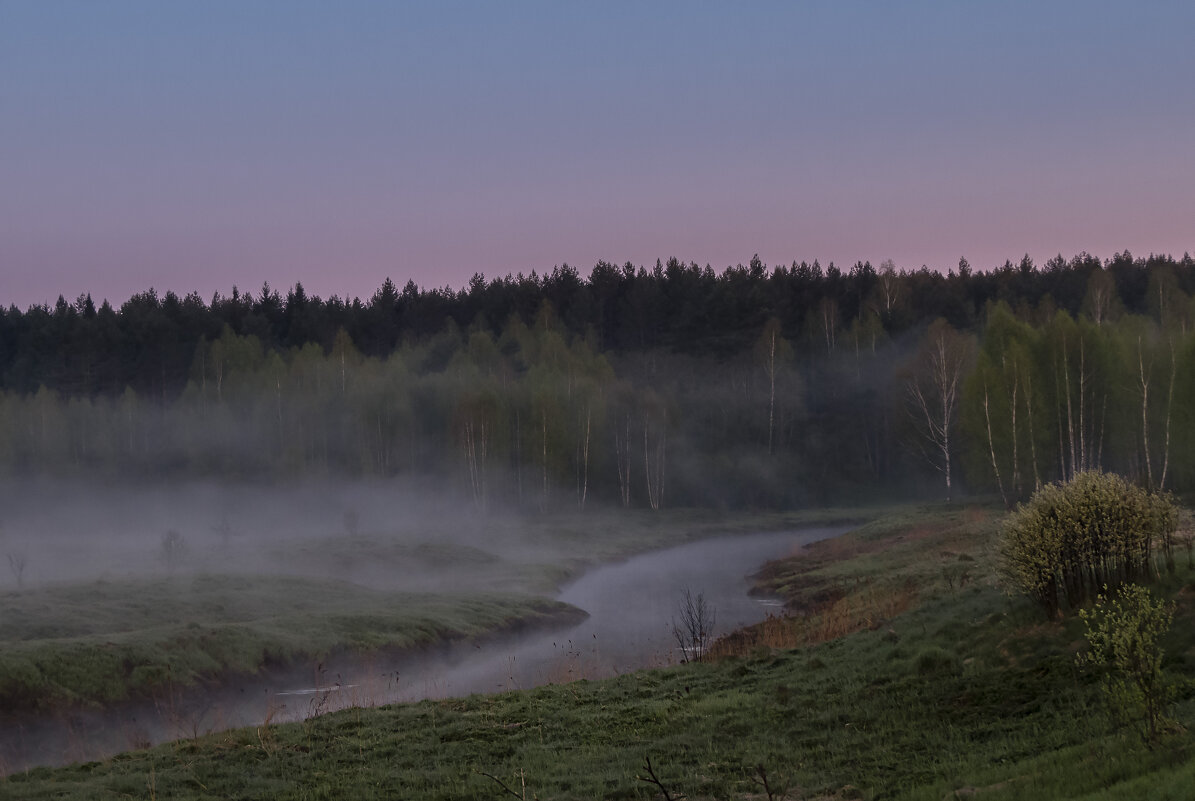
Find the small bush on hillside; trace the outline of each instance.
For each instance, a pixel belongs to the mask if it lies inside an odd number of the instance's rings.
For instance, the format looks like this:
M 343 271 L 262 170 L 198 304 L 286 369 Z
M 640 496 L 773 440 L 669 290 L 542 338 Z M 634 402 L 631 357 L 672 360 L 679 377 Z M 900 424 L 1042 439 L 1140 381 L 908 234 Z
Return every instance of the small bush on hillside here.
M 1174 687 L 1162 671 L 1163 652 L 1159 640 L 1170 629 L 1175 605 L 1153 600 L 1148 590 L 1138 585 L 1126 585 L 1113 595 L 1100 595 L 1093 608 L 1079 613 L 1086 625 L 1089 651 L 1077 657 L 1079 665 L 1093 667 L 1102 671 L 1104 694 L 1115 720 L 1136 726 L 1145 741 L 1154 742 L 1165 727 L 1173 724 L 1163 714 L 1173 697 Z
M 1094 471 L 1077 474 L 1071 481 L 1047 485 L 1014 512 L 1005 525 L 1001 548 L 1001 572 L 1013 586 L 1036 600 L 1051 617 L 1063 606 L 1076 607 L 1096 596 L 1103 587 L 1153 578 L 1152 551 L 1154 539 L 1160 540 L 1168 557 L 1177 519 L 1177 512 L 1169 496 L 1149 493 L 1116 475 Z

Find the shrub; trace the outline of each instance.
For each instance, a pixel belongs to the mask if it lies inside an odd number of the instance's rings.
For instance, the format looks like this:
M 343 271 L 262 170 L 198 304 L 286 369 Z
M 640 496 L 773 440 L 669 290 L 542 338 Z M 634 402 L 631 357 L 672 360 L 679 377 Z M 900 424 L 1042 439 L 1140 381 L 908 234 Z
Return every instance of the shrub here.
M 1174 605 L 1152 600 L 1148 590 L 1138 585 L 1125 585 L 1114 596 L 1099 595 L 1093 608 L 1079 613 L 1087 627 L 1088 652 L 1077 657 L 1079 665 L 1094 667 L 1102 671 L 1104 695 L 1114 716 L 1118 721 L 1136 725 L 1145 741 L 1154 742 L 1163 727 L 1170 722 L 1163 715 L 1173 695 L 1173 687 L 1162 672 L 1163 653 L 1159 640 L 1168 630 L 1173 619 Z
M 1169 496 L 1149 493 L 1114 474 L 1093 471 L 1077 474 L 1071 481 L 1047 485 L 1013 513 L 1005 525 L 1001 547 L 1001 573 L 1015 587 L 1036 600 L 1051 617 L 1064 605 L 1076 607 L 1096 596 L 1103 587 L 1153 578 L 1151 551 L 1154 538 L 1160 538 L 1164 545 L 1171 542 L 1177 515 Z
M 713 633 L 716 620 L 715 608 L 705 600 L 703 593 L 693 594 L 689 588 L 685 586 L 678 609 L 679 619 L 674 618 L 672 626 L 674 637 L 680 649 L 683 662 L 699 661 L 705 658 L 708 649 L 713 640 Z

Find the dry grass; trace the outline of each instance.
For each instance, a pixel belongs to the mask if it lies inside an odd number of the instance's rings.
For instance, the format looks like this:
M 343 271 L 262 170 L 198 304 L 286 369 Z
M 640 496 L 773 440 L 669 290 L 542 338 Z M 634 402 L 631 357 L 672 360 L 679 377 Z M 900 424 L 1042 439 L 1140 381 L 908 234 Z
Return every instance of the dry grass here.
M 763 622 L 737 631 L 716 641 L 709 650 L 709 658 L 716 659 L 749 655 L 759 648 L 786 649 L 830 641 L 862 630 L 875 629 L 914 606 L 918 598 L 918 588 L 911 580 L 895 584 L 880 584 L 868 582 L 808 614 L 771 615 Z
M 980 570 L 975 556 L 986 548 L 1001 512 L 987 507 L 933 507 L 869 524 L 842 536 L 810 544 L 798 554 L 768 563 L 756 576 L 756 591 L 783 598 L 788 612 L 726 636 L 710 647 L 711 658 L 747 655 L 760 648 L 785 649 L 830 641 L 863 630 L 876 628 L 917 605 L 919 598 L 945 589 L 952 593 L 979 577 Z

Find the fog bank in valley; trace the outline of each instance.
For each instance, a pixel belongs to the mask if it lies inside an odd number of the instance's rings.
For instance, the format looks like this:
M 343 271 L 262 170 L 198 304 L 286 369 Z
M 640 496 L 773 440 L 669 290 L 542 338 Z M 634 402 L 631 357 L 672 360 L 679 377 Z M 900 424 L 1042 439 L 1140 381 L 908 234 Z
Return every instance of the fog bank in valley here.
M 464 497 L 437 489 L 431 481 L 384 480 L 368 481 L 310 480 L 281 485 L 255 485 L 198 481 L 167 483 L 91 483 L 72 478 L 0 481 L 0 552 L 6 557 L 0 573 L 0 590 L 38 587 L 60 583 L 143 578 L 168 578 L 200 573 L 285 574 L 346 580 L 385 590 L 453 592 L 462 588 L 520 590 L 524 587 L 465 584 L 505 559 L 528 563 L 560 556 L 550 545 L 524 536 L 520 516 L 494 505 L 483 518 Z

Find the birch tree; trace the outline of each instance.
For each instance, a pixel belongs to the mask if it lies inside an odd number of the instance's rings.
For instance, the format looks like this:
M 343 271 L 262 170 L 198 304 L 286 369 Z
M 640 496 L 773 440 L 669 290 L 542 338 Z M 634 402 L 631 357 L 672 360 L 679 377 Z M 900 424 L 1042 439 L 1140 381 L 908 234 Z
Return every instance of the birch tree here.
M 1082 309 L 1098 327 L 1112 320 L 1119 310 L 1121 305 L 1115 282 L 1112 275 L 1103 268 L 1094 270 L 1089 278 L 1085 295 L 1082 305 Z
M 901 278 L 896 269 L 895 263 L 890 259 L 886 259 L 881 262 L 877 275 L 876 287 L 877 311 L 886 319 L 890 320 L 899 300 L 902 283 Z
M 1060 476 L 1068 480 L 1081 472 L 1100 469 L 1104 460 L 1105 444 L 1108 440 L 1108 423 L 1111 418 L 1114 428 L 1117 417 L 1116 401 L 1111 388 L 1127 383 L 1118 379 L 1115 354 L 1110 330 L 1081 319 L 1077 321 L 1061 310 L 1051 319 L 1044 332 L 1044 353 L 1052 380 L 1057 431 L 1058 461 Z
M 943 319 L 939 318 L 929 327 L 918 348 L 906 386 L 908 412 L 918 434 L 918 441 L 924 456 L 943 477 L 947 500 L 951 499 L 954 486 L 953 454 L 957 444 L 954 440 L 962 381 L 972 357 L 973 343 L 971 338 L 955 330 Z
M 1125 322 L 1121 338 L 1127 345 L 1128 372 L 1131 376 L 1132 393 L 1136 402 L 1139 434 L 1137 438 L 1146 488 L 1153 490 L 1164 490 L 1169 471 L 1171 434 L 1178 363 L 1175 332 L 1161 332 L 1153 322 L 1142 318 L 1134 318 Z
M 625 508 L 629 508 L 631 503 L 632 469 L 633 455 L 632 420 L 634 409 L 633 391 L 628 382 L 620 382 L 613 391 L 613 397 L 611 413 L 611 428 L 614 440 L 615 458 L 620 503 Z
M 662 400 L 656 393 L 649 391 L 643 400 L 642 409 L 643 448 L 645 481 L 649 505 L 654 512 L 661 508 L 664 490 L 667 446 L 667 411 Z
M 773 316 L 765 325 L 760 337 L 756 342 L 754 350 L 756 359 L 762 368 L 768 383 L 768 431 L 767 442 L 769 456 L 775 452 L 776 391 L 778 375 L 786 369 L 793 356 L 793 350 L 790 343 L 781 335 L 781 322 Z
M 1006 304 L 1000 303 L 993 307 L 989 314 L 975 368 L 969 374 L 964 385 L 964 426 L 970 442 L 981 447 L 982 457 L 973 452 L 968 467 L 984 474 L 990 473 L 1005 504 L 1011 508 L 1012 502 L 1027 496 L 1027 489 L 1037 490 L 1041 484 L 1037 453 L 1038 440 L 1043 437 L 1036 387 L 1039 382 L 1034 356 L 1039 338 L 1032 328 L 1016 318 Z

